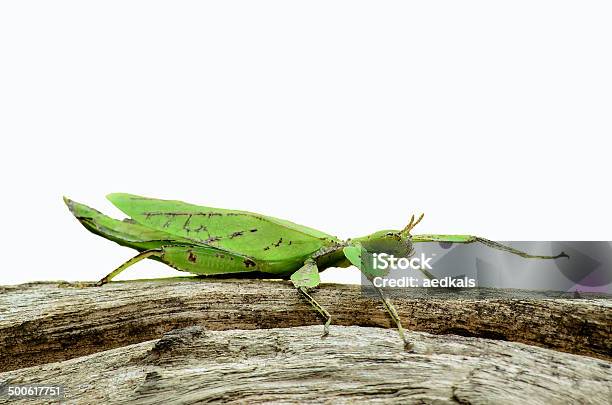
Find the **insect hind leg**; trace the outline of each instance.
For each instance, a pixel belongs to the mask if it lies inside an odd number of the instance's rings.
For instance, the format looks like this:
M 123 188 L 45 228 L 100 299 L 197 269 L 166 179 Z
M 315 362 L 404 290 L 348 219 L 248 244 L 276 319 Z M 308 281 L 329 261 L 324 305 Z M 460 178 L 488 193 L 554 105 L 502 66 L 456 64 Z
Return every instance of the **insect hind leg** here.
M 103 278 L 94 285 L 97 286 L 101 286 L 108 283 L 115 277 L 129 267 L 134 264 L 146 258 L 153 257 L 157 256 L 158 258 L 163 253 L 163 249 L 149 249 L 141 252 L 135 256 L 125 262 Z

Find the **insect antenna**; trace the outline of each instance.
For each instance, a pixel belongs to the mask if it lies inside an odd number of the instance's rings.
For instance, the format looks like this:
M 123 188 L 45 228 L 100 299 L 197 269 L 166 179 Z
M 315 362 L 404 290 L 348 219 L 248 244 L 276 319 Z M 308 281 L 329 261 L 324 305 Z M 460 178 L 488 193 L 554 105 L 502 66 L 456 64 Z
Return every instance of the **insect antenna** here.
M 408 236 L 410 235 L 410 231 L 419 224 L 422 220 L 424 216 L 424 213 L 420 213 L 422 214 L 415 220 L 415 216 L 414 213 L 411 217 L 410 221 L 406 227 L 400 232 L 401 235 Z

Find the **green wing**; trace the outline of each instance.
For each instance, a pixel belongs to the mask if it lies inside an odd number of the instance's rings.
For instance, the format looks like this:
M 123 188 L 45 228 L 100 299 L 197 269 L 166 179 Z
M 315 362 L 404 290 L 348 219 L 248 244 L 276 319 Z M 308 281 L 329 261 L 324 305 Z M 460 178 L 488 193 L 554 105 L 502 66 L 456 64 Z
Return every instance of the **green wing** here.
M 123 193 L 115 193 L 106 196 L 112 203 L 137 222 L 149 228 L 191 241 L 198 244 L 216 247 L 257 259 L 268 260 L 286 260 L 290 258 L 304 257 L 314 252 L 331 241 L 337 241 L 337 238 L 322 232 L 284 220 L 248 212 L 199 206 L 179 201 L 154 199 Z
M 178 237 L 143 226 L 128 219 L 122 221 L 109 217 L 94 209 L 64 197 L 64 200 L 69 209 L 84 227 L 93 233 L 115 242 L 121 245 L 136 249 L 140 251 L 159 248 L 165 245 L 192 245 L 192 242 L 184 238 Z

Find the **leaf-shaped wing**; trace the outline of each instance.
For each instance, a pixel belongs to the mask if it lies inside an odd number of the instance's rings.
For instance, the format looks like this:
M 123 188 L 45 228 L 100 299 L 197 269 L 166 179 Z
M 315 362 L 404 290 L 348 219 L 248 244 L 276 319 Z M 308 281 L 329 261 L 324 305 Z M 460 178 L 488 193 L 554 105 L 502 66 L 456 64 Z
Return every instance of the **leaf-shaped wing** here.
M 158 248 L 165 245 L 180 245 L 191 244 L 191 241 L 149 228 L 129 220 L 119 220 L 111 218 L 90 207 L 64 197 L 64 201 L 70 210 L 83 226 L 92 232 L 105 238 L 113 241 L 121 245 L 137 249 L 141 251 L 145 250 Z
M 191 240 L 195 243 L 221 248 L 257 259 L 272 260 L 282 260 L 309 255 L 330 241 L 337 241 L 335 237 L 310 228 L 272 217 L 248 212 L 199 206 L 180 201 L 155 199 L 115 192 L 107 197 L 113 204 L 140 224 L 153 229 Z

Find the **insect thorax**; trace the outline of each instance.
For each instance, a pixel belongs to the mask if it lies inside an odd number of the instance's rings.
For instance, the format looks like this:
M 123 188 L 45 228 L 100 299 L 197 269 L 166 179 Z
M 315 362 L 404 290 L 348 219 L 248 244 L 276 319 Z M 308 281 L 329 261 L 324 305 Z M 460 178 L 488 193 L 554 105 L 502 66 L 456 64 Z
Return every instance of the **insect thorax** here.
M 331 245 L 325 246 L 318 250 L 313 256 L 313 258 L 316 262 L 319 270 L 323 270 L 329 267 L 346 267 L 350 266 L 350 262 L 345 257 L 342 249 L 349 243 L 342 241 L 340 242 L 333 242 Z

